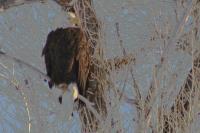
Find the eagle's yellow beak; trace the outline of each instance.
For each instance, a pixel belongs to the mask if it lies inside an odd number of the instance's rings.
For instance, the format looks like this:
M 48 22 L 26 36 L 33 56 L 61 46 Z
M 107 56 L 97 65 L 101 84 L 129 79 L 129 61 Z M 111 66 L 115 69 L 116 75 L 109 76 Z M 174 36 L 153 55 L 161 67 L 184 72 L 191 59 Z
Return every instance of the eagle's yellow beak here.
M 77 85 L 75 85 L 77 84 L 73 85 L 72 89 L 73 93 L 72 91 L 73 96 L 73 100 L 77 99 L 79 94 Z

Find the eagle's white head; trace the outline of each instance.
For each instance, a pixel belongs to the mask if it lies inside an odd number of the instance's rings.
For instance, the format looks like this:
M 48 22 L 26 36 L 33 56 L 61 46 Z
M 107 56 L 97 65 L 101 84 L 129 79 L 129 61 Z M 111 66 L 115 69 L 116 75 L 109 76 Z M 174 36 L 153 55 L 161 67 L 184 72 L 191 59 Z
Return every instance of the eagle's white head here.
M 65 83 L 60 84 L 59 83 L 58 88 L 62 90 L 62 94 L 59 98 L 59 102 L 62 103 L 62 95 L 65 95 L 63 94 L 68 93 L 72 96 L 73 100 L 76 100 L 77 99 L 79 94 L 78 89 L 78 87 L 76 83 L 73 82 L 68 85 Z

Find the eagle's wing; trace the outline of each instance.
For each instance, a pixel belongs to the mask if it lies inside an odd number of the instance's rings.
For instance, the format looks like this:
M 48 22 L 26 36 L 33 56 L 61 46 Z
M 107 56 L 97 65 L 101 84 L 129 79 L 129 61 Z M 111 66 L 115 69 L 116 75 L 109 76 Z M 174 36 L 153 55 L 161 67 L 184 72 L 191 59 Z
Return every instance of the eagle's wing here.
M 52 42 L 51 38 L 53 37 L 53 33 L 55 33 L 53 31 L 49 33 L 46 43 L 42 51 L 42 56 L 44 56 L 46 68 L 47 73 L 47 77 L 48 75 L 51 79 L 52 72 L 52 65 L 51 67 L 52 64 L 52 60 L 51 62 L 52 58 L 50 49 L 52 48 L 52 44 L 51 40 Z M 47 83 L 49 84 L 49 88 L 53 88 L 52 87 L 54 83 L 53 84 L 52 80 L 51 80 Z
M 81 35 L 81 39 L 80 44 L 78 48 L 78 53 L 76 59 L 77 62 L 78 60 L 78 80 L 79 84 L 81 87 L 81 93 L 84 94 L 85 94 L 85 92 L 86 82 L 88 77 L 90 66 L 90 58 L 88 41 L 86 40 L 85 36 L 81 30 L 80 37 Z
M 64 83 L 68 84 L 70 82 L 76 82 L 76 81 L 78 77 L 78 61 L 76 60 L 76 56 L 78 53 L 77 49 L 80 43 L 80 29 L 76 28 L 69 28 L 65 29 L 61 28 L 56 29 L 56 30 L 49 33 L 45 46 L 42 52 L 42 56 L 44 54 L 47 73 L 47 75 L 50 77 L 53 84 L 59 85 L 60 83 Z

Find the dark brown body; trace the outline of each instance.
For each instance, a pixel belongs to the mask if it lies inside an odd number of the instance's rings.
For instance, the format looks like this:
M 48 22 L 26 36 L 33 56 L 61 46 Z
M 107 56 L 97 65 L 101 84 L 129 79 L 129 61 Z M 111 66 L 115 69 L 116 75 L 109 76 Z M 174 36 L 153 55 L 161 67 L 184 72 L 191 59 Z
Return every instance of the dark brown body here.
M 76 58 L 78 50 L 78 45 L 81 39 L 80 34 L 80 29 L 78 28 L 66 28 L 68 29 L 59 28 L 54 31 L 50 32 L 47 38 L 46 44 L 42 52 L 42 55 L 44 55 L 47 72 L 47 74 L 50 78 L 49 87 L 52 88 L 53 84 L 58 85 L 64 83 L 68 84 L 72 82 L 76 82 L 78 77 L 78 68 L 79 66 L 77 58 Z

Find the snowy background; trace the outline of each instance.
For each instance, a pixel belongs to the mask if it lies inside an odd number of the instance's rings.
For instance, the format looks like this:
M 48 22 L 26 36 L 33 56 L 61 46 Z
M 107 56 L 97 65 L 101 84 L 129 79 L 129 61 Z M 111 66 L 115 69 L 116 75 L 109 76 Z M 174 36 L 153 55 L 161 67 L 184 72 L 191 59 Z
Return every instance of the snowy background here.
M 166 30 L 164 25 L 161 24 L 164 22 L 170 22 L 171 27 L 175 27 L 175 16 L 173 10 L 174 3 L 171 1 L 165 1 L 159 2 L 155 0 L 148 1 L 116 0 L 95 0 L 94 3 L 97 15 L 103 23 L 103 27 L 105 36 L 106 58 L 110 58 L 123 55 L 119 43 L 120 42 L 116 32 L 116 23 L 118 23 L 121 37 L 123 41 L 123 47 L 126 49 L 127 53 L 133 53 L 136 59 L 136 62 L 133 68 L 136 80 L 138 84 L 143 97 L 146 97 L 152 78 L 152 70 L 154 65 L 157 64 L 164 47 L 162 42 L 158 40 L 154 42 L 150 41 L 155 29 L 154 25 L 156 22 L 162 31 Z M 57 108 L 61 106 L 59 105 L 55 96 L 57 92 L 53 90 L 49 90 L 47 84 L 28 68 L 19 65 L 0 57 L 0 61 L 1 65 L 0 72 L 11 78 L 15 78 L 20 81 L 20 84 L 27 87 L 19 91 L 15 88 L 7 81 L 0 77 L 0 132 L 5 133 L 26 133 L 29 129 L 28 121 L 32 122 L 31 132 L 46 132 L 51 133 L 60 132 L 58 133 L 66 132 L 75 133 L 80 132 L 80 125 L 78 116 L 76 112 L 74 112 L 74 117 L 62 120 L 62 110 Z M 49 32 L 59 27 L 65 27 L 69 26 L 68 18 L 66 14 L 59 5 L 52 1 L 48 1 L 43 4 L 41 3 L 35 3 L 11 8 L 0 13 L 0 46 L 1 50 L 12 56 L 16 57 L 46 73 L 44 62 L 41 56 L 42 49 L 46 41 L 46 38 Z M 172 51 L 172 53 L 169 57 L 169 65 L 167 69 L 166 82 L 167 85 L 175 72 L 177 75 L 175 82 L 175 86 L 179 87 L 183 82 L 186 76 L 186 72 L 191 66 L 191 56 L 185 53 Z M 119 111 L 123 121 L 124 132 L 128 132 L 132 133 L 134 130 L 135 108 L 134 108 L 128 104 L 121 102 L 119 107 Z M 122 70 L 116 77 L 119 87 L 127 76 L 127 70 Z M 23 92 L 27 97 L 31 111 L 30 112 L 30 119 L 27 115 L 27 111 L 24 102 Z M 134 97 L 133 92 L 127 84 L 125 91 L 129 96 Z M 6 69 L 1 66 L 5 65 Z M 26 82 L 28 79 L 28 85 Z

